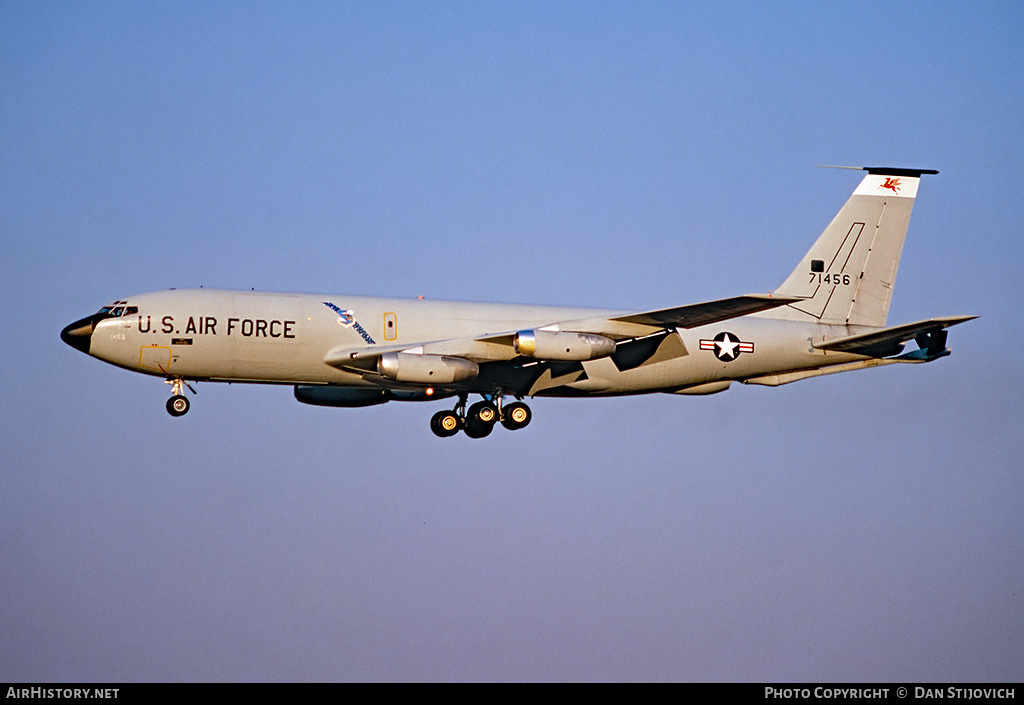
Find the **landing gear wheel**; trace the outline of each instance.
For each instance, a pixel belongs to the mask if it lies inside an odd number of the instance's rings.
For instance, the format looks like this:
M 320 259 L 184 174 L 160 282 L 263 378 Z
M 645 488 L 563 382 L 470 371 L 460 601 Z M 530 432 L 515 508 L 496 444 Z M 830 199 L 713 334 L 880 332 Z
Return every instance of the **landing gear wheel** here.
M 175 417 L 181 416 L 187 413 L 191 405 L 185 396 L 179 394 L 171 397 L 167 402 L 166 407 L 169 414 Z
M 530 423 L 532 417 L 532 413 L 530 409 L 525 403 L 519 402 L 515 402 L 504 407 L 501 422 L 506 429 L 513 430 L 517 430 L 523 428 Z
M 497 407 L 492 403 L 488 401 L 480 401 L 470 406 L 466 416 L 467 422 L 472 419 L 486 425 L 492 425 L 498 421 L 499 415 Z
M 472 438 L 483 438 L 490 434 L 499 417 L 499 412 L 496 406 L 489 401 L 484 400 L 471 405 L 466 413 L 465 430 L 466 435 Z
M 485 423 L 474 417 L 469 417 L 466 421 L 464 431 L 466 435 L 471 438 L 482 438 L 488 436 L 492 431 L 494 427 L 494 423 Z
M 463 425 L 462 420 L 456 412 L 445 410 L 437 413 L 433 415 L 430 421 L 430 427 L 433 433 L 440 437 L 449 437 L 457 433 Z

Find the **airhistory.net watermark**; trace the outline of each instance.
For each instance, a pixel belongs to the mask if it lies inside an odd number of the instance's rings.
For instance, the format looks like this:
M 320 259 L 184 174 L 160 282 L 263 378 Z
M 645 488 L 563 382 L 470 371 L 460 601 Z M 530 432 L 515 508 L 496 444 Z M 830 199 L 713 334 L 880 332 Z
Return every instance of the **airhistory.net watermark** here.
M 9 699 L 13 698 L 22 699 L 114 699 L 118 697 L 119 688 L 63 688 L 41 687 L 12 687 L 7 688 L 5 697 Z

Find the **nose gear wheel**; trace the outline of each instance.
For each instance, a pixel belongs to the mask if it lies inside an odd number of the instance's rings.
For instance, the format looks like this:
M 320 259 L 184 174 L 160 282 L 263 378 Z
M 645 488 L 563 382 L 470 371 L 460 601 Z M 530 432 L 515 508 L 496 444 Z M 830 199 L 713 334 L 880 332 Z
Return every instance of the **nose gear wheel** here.
M 172 387 L 172 395 L 166 404 L 166 408 L 169 414 L 174 417 L 178 417 L 182 416 L 188 412 L 190 407 L 190 403 L 183 393 L 185 387 L 195 395 L 196 390 L 181 377 L 172 377 L 164 381 Z

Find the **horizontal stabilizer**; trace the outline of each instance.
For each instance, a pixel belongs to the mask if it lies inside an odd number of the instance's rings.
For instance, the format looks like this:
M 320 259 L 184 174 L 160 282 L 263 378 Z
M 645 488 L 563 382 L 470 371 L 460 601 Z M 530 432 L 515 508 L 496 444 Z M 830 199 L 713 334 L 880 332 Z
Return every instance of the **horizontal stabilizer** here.
M 927 343 L 921 347 L 932 347 L 931 340 L 938 340 L 935 334 L 957 324 L 974 319 L 977 316 L 961 316 L 959 317 L 940 317 L 832 340 L 827 340 L 814 344 L 814 347 L 821 350 L 878 356 L 883 356 L 900 353 L 903 343 L 915 338 Z M 945 336 L 941 336 L 944 349 Z
M 870 174 L 903 177 L 919 178 L 922 175 L 937 175 L 939 171 L 932 169 L 906 168 L 904 167 L 863 167 L 851 166 L 829 165 L 818 165 L 825 168 L 846 169 L 862 171 L 866 171 Z
M 664 327 L 675 327 L 689 329 L 776 308 L 784 305 L 801 301 L 801 298 L 776 294 L 749 294 L 747 295 L 689 305 L 644 312 L 611 318 L 610 320 L 645 325 Z

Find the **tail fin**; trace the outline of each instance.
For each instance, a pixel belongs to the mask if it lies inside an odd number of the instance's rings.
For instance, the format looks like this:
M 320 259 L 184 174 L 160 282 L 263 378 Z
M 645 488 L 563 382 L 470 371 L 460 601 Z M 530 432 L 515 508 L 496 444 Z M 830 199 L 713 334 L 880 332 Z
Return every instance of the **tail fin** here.
M 885 326 L 894 284 L 908 224 L 921 175 L 939 173 L 933 170 L 874 167 L 863 167 L 867 174 L 848 200 L 791 274 L 774 294 L 803 297 L 804 301 L 793 303 L 766 314 L 770 317 L 844 325 Z

